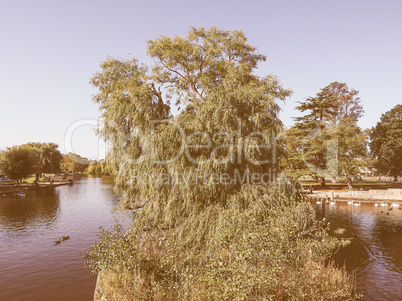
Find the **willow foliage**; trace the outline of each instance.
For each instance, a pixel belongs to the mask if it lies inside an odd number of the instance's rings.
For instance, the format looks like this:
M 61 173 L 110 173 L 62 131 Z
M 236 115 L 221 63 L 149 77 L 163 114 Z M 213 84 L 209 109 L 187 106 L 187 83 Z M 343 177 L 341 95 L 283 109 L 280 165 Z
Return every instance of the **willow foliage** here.
M 134 218 L 129 232 L 102 232 L 102 240 L 86 255 L 87 263 L 94 272 L 102 271 L 103 295 L 109 300 L 247 300 L 271 299 L 278 295 L 286 298 L 295 294 L 306 296 L 316 287 L 322 287 L 323 291 L 319 296 L 341 291 L 351 283 L 342 273 L 324 279 L 340 284 L 331 288 L 325 284 L 312 285 L 304 280 L 304 273 L 318 272 L 323 274 L 324 261 L 341 242 L 328 236 L 324 226 L 316 222 L 313 208 L 303 201 L 300 185 L 293 181 L 283 180 L 274 185 L 268 185 L 276 175 L 276 136 L 282 129 L 278 103 L 291 94 L 290 90 L 283 88 L 274 75 L 262 77 L 253 74 L 259 62 L 265 61 L 266 57 L 256 52 L 256 48 L 247 44 L 246 36 L 240 31 L 225 31 L 215 28 L 192 28 L 187 37 L 161 37 L 148 43 L 148 54 L 156 63 L 150 67 L 139 64 L 137 60 L 107 59 L 101 66 L 102 70 L 93 77 L 91 82 L 100 92 L 93 97 L 100 107 L 102 124 L 99 131 L 111 147 L 108 156 L 109 163 L 115 168 L 117 193 L 121 195 L 121 207 L 133 209 Z M 353 284 L 342 296 L 353 295 Z M 309 274 L 308 281 L 314 282 Z
M 239 190 L 243 183 L 248 182 L 253 174 L 265 175 L 264 182 L 268 181 L 268 173 L 274 168 L 275 160 L 271 155 L 275 146 L 275 134 L 281 130 L 282 123 L 278 117 L 279 109 L 278 100 L 284 100 L 292 92 L 282 88 L 277 78 L 271 75 L 264 77 L 256 76 L 253 72 L 258 63 L 265 60 L 265 56 L 258 54 L 255 48 L 247 44 L 245 35 L 240 31 L 223 31 L 215 28 L 207 29 L 191 29 L 187 38 L 175 37 L 164 37 L 148 42 L 148 54 L 156 61 L 153 67 L 142 66 L 135 60 L 109 59 L 101 64 L 102 70 L 92 78 L 92 84 L 100 90 L 94 97 L 102 113 L 102 125 L 99 133 L 111 144 L 111 152 L 108 157 L 112 159 L 117 172 L 116 187 L 118 193 L 124 194 L 124 202 L 132 208 L 146 203 L 137 220 L 144 218 L 147 226 L 173 227 L 179 217 L 197 214 L 212 204 L 219 203 L 225 207 L 229 196 Z M 180 107 L 177 114 L 172 114 L 172 100 Z M 220 180 L 223 174 L 227 181 Z

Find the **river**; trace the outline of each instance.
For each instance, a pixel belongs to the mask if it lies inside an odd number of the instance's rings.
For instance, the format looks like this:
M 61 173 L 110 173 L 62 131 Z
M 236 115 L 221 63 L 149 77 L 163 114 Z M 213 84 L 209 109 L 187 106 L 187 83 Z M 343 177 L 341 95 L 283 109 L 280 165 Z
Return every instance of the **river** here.
M 116 197 L 113 192 L 113 183 L 111 178 L 82 177 L 76 181 L 74 185 L 28 191 L 25 197 L 18 197 L 0 194 L 0 300 L 9 301 L 41 300 L 45 301 L 66 300 L 92 300 L 96 279 L 96 275 L 91 274 L 89 270 L 83 268 L 84 262 L 79 253 L 89 251 L 89 247 L 97 238 L 100 225 L 109 230 L 113 225 L 116 219 L 112 213 L 117 204 Z M 70 236 L 70 239 L 64 241 L 59 245 L 54 245 L 54 241 L 63 236 Z
M 331 231 L 341 227 L 347 230 L 341 237 L 348 237 L 352 238 L 350 245 L 341 249 L 335 254 L 334 259 L 341 267 L 345 262 L 348 271 L 356 270 L 356 278 L 359 292 L 363 293 L 364 297 L 363 300 L 371 300 L 375 301 L 386 300 L 402 300 L 402 210 L 389 206 L 385 207 L 379 206 L 376 207 L 373 203 L 362 203 L 358 206 L 351 205 L 346 202 L 337 202 L 335 206 L 325 202 L 318 204 L 313 200 L 313 204 L 316 208 L 317 214 L 317 218 L 321 219 L 325 217 L 331 224 Z
M 0 301 L 17 301 L 92 300 L 96 277 L 83 267 L 83 260 L 79 253 L 88 251 L 90 246 L 97 238 L 100 225 L 109 230 L 113 225 L 116 217 L 111 213 L 118 203 L 112 189 L 113 181 L 109 178 L 82 177 L 72 186 L 65 186 L 28 191 L 25 197 L 4 196 L 0 194 Z M 335 206 L 328 203 L 317 204 L 313 201 L 319 219 L 325 218 L 330 221 L 332 231 L 339 227 L 347 229 L 343 237 L 353 237 L 350 245 L 338 251 L 334 257 L 339 266 L 346 262 L 348 271 L 357 270 L 356 276 L 359 291 L 364 294 L 364 300 L 402 300 L 402 210 L 388 208 L 369 204 L 354 206 L 339 202 Z M 59 245 L 54 245 L 54 241 L 63 236 L 71 236 Z

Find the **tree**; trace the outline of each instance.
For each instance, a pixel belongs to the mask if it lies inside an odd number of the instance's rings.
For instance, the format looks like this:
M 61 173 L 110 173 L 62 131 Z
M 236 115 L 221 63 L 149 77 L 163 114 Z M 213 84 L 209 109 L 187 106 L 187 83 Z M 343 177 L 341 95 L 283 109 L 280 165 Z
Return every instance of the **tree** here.
M 1 155 L 0 165 L 0 169 L 5 176 L 11 179 L 15 179 L 19 184 L 22 179 L 29 177 L 34 171 L 34 158 L 30 149 L 22 146 L 14 146 L 12 147 L 8 147 Z
M 129 231 L 124 236 L 119 229 L 114 233 L 104 233 L 102 241 L 86 256 L 87 262 L 95 273 L 102 269 L 107 274 L 122 273 L 129 284 L 125 299 L 169 300 L 196 299 L 200 297 L 230 299 L 269 296 L 289 297 L 292 293 L 301 294 L 312 287 L 297 280 L 302 273 L 318 272 L 324 265 L 324 260 L 340 242 L 331 238 L 315 220 L 314 210 L 303 199 L 300 185 L 291 180 L 284 180 L 271 187 L 267 183 L 276 169 L 276 136 L 282 130 L 278 102 L 290 95 L 291 91 L 283 88 L 274 75 L 259 77 L 253 73 L 258 63 L 267 59 L 248 44 L 242 31 L 225 31 L 215 28 L 192 28 L 187 37 L 163 37 L 148 42 L 148 54 L 156 61 L 153 67 L 142 66 L 135 60 L 108 59 L 101 64 L 101 70 L 90 81 L 100 91 L 93 97 L 101 112 L 100 134 L 109 144 L 108 162 L 114 169 L 117 194 L 121 195 L 121 207 L 132 209 L 135 217 Z M 172 115 L 172 101 L 178 106 L 178 114 Z M 284 284 L 280 279 L 286 279 L 294 269 L 298 271 Z M 344 279 L 329 290 L 338 290 Z M 313 259 L 309 254 L 314 251 Z
M 361 161 L 367 156 L 367 134 L 352 120 L 344 120 L 344 122 L 338 125 L 336 133 L 334 136 L 338 145 L 337 174 L 343 174 L 346 178 L 348 185 L 349 190 L 353 190 L 353 177 L 359 176 L 361 170 L 364 166 L 364 161 Z
M 345 83 L 333 82 L 328 86 L 329 92 L 336 100 L 336 114 L 334 114 L 334 118 L 331 120 L 333 124 L 341 124 L 348 120 L 355 122 L 362 116 L 364 112 L 363 108 L 360 103 L 358 96 L 359 91 L 353 89 L 349 89 Z
M 32 154 L 34 157 L 34 166 L 36 178 L 36 181 L 38 181 L 42 173 L 58 173 L 60 170 L 60 163 L 62 159 L 62 155 L 58 149 L 58 145 L 54 143 L 47 143 L 31 142 L 23 145 L 23 146 L 31 149 Z
M 180 210 L 192 210 L 195 203 L 200 209 L 220 198 L 226 203 L 227 194 L 240 190 L 240 181 L 216 185 L 210 176 L 216 174 L 227 174 L 232 175 L 236 172 L 243 177 L 248 174 L 267 172 L 274 168 L 271 153 L 275 143 L 273 136 L 281 131 L 282 124 L 278 117 L 280 108 L 276 100 L 284 100 L 291 92 L 281 87 L 277 78 L 271 75 L 261 78 L 252 73 L 258 62 L 266 60 L 265 56 L 255 53 L 255 48 L 247 44 L 243 32 L 229 32 L 213 28 L 209 30 L 192 28 L 187 38 L 174 38 L 164 37 L 148 43 L 148 54 L 157 61 L 151 71 L 138 63 L 135 59 L 128 61 L 109 59 L 101 65 L 103 71 L 93 77 L 92 84 L 100 90 L 93 100 L 101 106 L 103 125 L 100 133 L 111 145 L 111 156 L 116 162 L 111 164 L 119 168 L 116 183 L 118 191 L 125 194 L 127 203 L 131 204 L 155 201 L 162 211 L 169 211 L 158 216 L 170 224 L 174 222 Z M 162 173 L 172 184 L 168 189 L 159 182 L 151 191 L 148 184 L 143 185 L 140 180 L 133 185 L 127 185 L 127 181 L 144 175 L 148 178 L 158 179 Z M 184 173 L 189 177 L 206 176 L 205 185 L 183 184 L 174 175 Z M 177 116 L 172 116 L 170 103 L 173 99 L 181 109 Z M 172 205 L 165 209 L 164 202 L 168 202 Z M 169 164 L 154 164 L 154 162 L 169 162 Z M 257 161 L 264 161 L 264 164 L 253 164 Z M 183 200 L 192 204 L 182 204 Z
M 325 175 L 321 172 L 326 169 L 327 142 L 330 134 L 328 130 L 328 123 L 335 118 L 337 112 L 336 99 L 332 94 L 328 85 L 318 93 L 316 97 L 308 97 L 305 102 L 300 102 L 296 109 L 302 112 L 307 112 L 309 113 L 301 117 L 295 117 L 296 123 L 293 130 L 286 132 L 291 135 L 287 140 L 291 143 L 289 147 L 293 152 L 289 155 L 293 160 L 291 164 L 299 167 L 304 166 L 302 174 L 312 174 L 320 176 L 322 186 L 325 186 Z
M 396 182 L 398 176 L 402 175 L 402 105 L 397 105 L 393 108 L 382 115 L 380 120 L 375 127 L 373 127 L 370 133 L 370 149 L 372 154 L 376 160 L 375 166 L 378 172 L 392 176 Z
M 296 108 L 302 112 L 308 112 L 304 116 L 295 118 L 296 122 L 295 126 L 286 132 L 284 136 L 287 142 L 288 156 L 288 171 L 299 176 L 305 174 L 313 174 L 320 177 L 322 186 L 325 186 L 325 176 L 329 176 L 336 180 L 337 174 L 344 174 L 348 181 L 349 188 L 352 189 L 352 177 L 359 173 L 358 164 L 358 159 L 365 155 L 365 135 L 357 125 L 357 121 L 363 115 L 363 109 L 357 96 L 359 91 L 349 89 L 345 83 L 334 82 L 320 90 L 316 97 L 309 97 Z
M 62 161 L 61 159 L 60 167 L 63 172 L 72 172 L 70 173 L 78 172 L 82 173 L 88 167 L 90 163 L 89 160 L 78 155 L 73 153 L 67 153 L 69 154 L 63 156 Z
M 74 172 L 75 168 L 75 163 L 68 155 L 64 155 L 61 161 L 60 166 L 62 171 L 65 172 Z
M 330 90 L 337 100 L 337 113 L 333 122 L 336 127 L 335 136 L 338 146 L 337 170 L 336 174 L 342 174 L 346 177 L 349 189 L 352 190 L 353 186 L 352 178 L 360 174 L 360 168 L 364 165 L 361 159 L 365 157 L 367 152 L 367 135 L 357 124 L 359 118 L 363 116 L 364 111 L 362 106 L 358 97 L 358 91 L 350 88 L 344 83 L 335 82 L 330 84 Z

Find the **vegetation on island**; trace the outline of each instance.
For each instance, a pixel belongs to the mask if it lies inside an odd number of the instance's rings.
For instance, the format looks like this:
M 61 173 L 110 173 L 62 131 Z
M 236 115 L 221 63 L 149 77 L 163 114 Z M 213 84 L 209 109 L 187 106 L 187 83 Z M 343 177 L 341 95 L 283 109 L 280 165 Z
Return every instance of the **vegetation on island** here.
M 156 64 L 147 67 L 134 59 L 127 60 L 108 58 L 90 82 L 100 91 L 93 98 L 100 108 L 102 124 L 98 132 L 111 146 L 107 162 L 115 173 L 116 193 L 121 196 L 120 207 L 132 209 L 133 219 L 129 230 L 125 234 L 119 225 L 112 231 L 101 231 L 100 238 L 84 256 L 87 266 L 95 273 L 100 273 L 102 296 L 107 300 L 286 300 L 290 299 L 333 300 L 346 300 L 358 298 L 353 274 L 349 274 L 330 263 L 331 254 L 349 242 L 338 238 L 326 221 L 316 221 L 314 209 L 304 198 L 300 184 L 292 178 L 275 179 L 279 170 L 278 157 L 287 149 L 280 134 L 284 130 L 279 116 L 279 103 L 291 94 L 274 75 L 257 76 L 254 72 L 258 64 L 267 59 L 248 44 L 243 32 L 216 29 L 192 28 L 187 37 L 163 37 L 148 41 L 148 54 Z M 173 115 L 173 103 L 179 111 Z

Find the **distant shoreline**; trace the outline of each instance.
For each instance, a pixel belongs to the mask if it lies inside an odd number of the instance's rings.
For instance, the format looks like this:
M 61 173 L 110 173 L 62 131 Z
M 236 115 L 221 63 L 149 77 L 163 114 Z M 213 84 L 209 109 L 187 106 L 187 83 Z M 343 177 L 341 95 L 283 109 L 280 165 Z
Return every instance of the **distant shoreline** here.
M 26 191 L 35 190 L 43 188 L 49 188 L 61 186 L 70 184 L 66 180 L 65 182 L 49 183 L 51 182 L 38 183 L 37 185 L 29 184 L 22 184 L 18 186 L 10 187 L 0 187 L 0 194 L 4 194 L 17 193 L 21 191 Z

